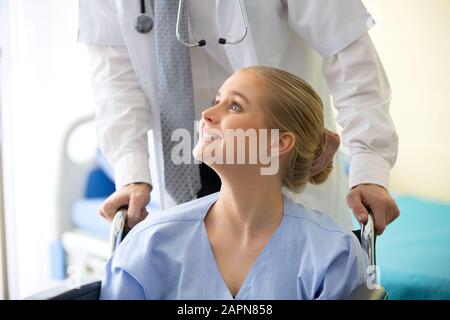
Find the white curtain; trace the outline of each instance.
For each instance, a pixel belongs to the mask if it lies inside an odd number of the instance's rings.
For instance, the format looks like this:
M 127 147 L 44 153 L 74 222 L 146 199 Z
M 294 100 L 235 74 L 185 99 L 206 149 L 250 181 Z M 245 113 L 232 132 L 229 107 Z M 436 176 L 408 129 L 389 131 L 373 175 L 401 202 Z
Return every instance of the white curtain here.
M 9 79 L 7 67 L 9 63 L 5 62 L 9 59 L 8 54 L 9 52 L 8 47 L 9 39 L 7 30 L 8 22 L 8 1 L 4 0 L 0 0 L 0 299 L 8 299 L 7 261 L 6 260 L 6 242 L 4 205 L 3 172 L 3 143 L 2 116 L 2 106 L 5 105 L 7 95 L 4 93 L 7 89 L 7 79 Z
M 7 56 L 8 82 L 1 90 L 6 91 L 1 113 L 3 144 L 5 204 L 8 270 L 10 298 L 19 299 L 56 284 L 50 277 L 50 265 L 49 246 L 55 235 L 57 208 L 57 178 L 63 133 L 74 119 L 94 111 L 88 68 L 88 58 L 84 47 L 76 43 L 78 12 L 78 0 L 0 0 L 9 4 L 0 6 L 7 9 L 9 21 L 5 32 L 11 40 Z
M 5 223 L 3 199 L 3 183 L 2 160 L 2 143 L 0 139 L 0 300 L 8 299 L 9 295 L 7 276 L 7 271 L 6 264 L 7 266 L 6 253 L 6 244 L 5 227 Z

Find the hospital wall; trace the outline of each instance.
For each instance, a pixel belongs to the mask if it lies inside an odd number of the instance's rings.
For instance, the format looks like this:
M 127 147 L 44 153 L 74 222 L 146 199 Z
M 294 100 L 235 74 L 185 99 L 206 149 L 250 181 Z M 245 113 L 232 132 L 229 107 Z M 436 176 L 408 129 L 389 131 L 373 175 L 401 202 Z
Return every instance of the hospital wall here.
M 392 90 L 391 114 L 399 135 L 399 153 L 396 164 L 391 173 L 390 182 L 391 191 L 446 201 L 450 201 L 450 75 L 450 0 L 394 0 L 363 0 L 364 4 L 378 23 L 370 32 L 388 76 Z

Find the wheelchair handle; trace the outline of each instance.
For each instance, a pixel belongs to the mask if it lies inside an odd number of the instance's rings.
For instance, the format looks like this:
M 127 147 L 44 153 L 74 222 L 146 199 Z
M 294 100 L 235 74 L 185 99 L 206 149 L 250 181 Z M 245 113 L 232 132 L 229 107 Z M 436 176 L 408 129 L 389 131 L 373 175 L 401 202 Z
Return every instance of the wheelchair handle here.
M 110 246 L 110 253 L 112 254 L 127 234 L 131 229 L 127 226 L 126 222 L 127 212 L 128 206 L 124 206 L 119 208 L 112 221 L 110 232 L 110 240 L 109 238 Z
M 368 256 L 370 265 L 376 266 L 375 248 L 375 244 L 376 236 L 374 224 L 373 214 L 370 209 L 367 208 L 369 213 L 368 220 L 366 224 L 361 224 L 361 246 Z

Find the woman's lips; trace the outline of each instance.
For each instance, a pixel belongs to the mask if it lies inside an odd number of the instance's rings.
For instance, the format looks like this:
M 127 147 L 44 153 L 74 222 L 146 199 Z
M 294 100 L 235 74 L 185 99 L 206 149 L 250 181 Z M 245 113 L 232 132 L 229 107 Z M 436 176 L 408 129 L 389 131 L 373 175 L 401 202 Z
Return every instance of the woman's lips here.
M 220 135 L 212 133 L 213 132 L 203 132 L 202 139 L 210 141 L 213 141 L 222 139 L 222 137 Z
M 211 128 L 204 128 L 202 131 L 202 135 L 201 137 L 202 139 L 210 141 L 221 140 L 222 138 L 221 132 L 217 129 Z

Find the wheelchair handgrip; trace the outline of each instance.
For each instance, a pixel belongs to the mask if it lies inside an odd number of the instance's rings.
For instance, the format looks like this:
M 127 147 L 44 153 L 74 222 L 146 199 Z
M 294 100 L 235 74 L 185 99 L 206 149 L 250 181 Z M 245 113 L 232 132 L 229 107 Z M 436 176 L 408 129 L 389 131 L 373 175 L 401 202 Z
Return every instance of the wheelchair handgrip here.
M 369 259 L 370 265 L 374 266 L 376 265 L 375 248 L 376 235 L 375 230 L 374 223 L 373 214 L 370 209 L 366 207 L 366 208 L 369 213 L 368 220 L 366 224 L 361 224 L 361 245 L 363 249 L 367 254 Z
M 111 254 L 113 253 L 123 239 L 131 229 L 127 226 L 126 219 L 128 206 L 119 208 L 119 209 L 114 217 L 112 221 L 110 232 L 110 250 Z

